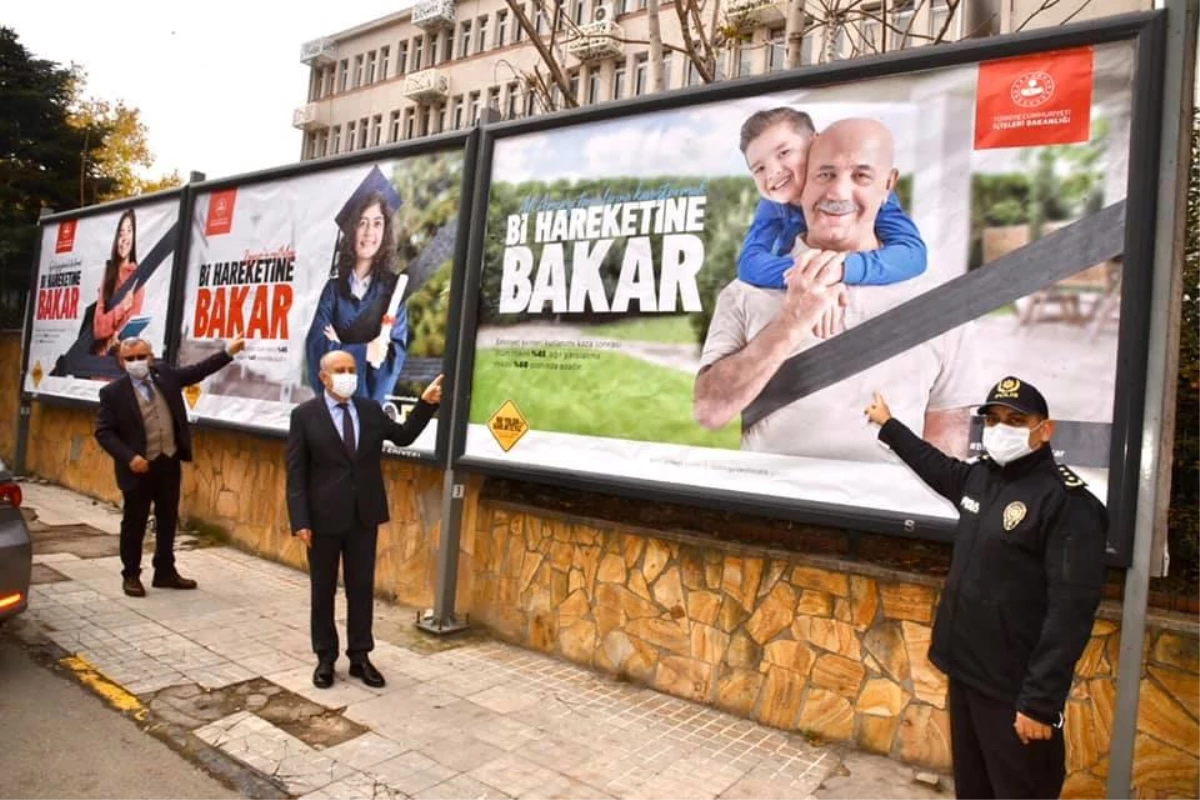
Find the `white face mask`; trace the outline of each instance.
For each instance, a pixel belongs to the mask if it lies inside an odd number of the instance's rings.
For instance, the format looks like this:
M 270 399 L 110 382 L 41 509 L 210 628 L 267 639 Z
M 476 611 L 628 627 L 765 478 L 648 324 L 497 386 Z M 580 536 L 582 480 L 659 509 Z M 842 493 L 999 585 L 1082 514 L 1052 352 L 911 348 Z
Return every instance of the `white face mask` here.
M 331 376 L 332 388 L 332 392 L 339 397 L 343 399 L 348 399 L 353 396 L 358 386 L 358 379 L 357 374 L 349 373 L 339 373 Z
M 1018 427 L 1006 424 L 999 424 L 983 429 L 982 442 L 990 457 L 1002 466 L 1021 458 L 1033 452 L 1033 448 L 1029 444 L 1030 435 L 1043 423 L 1039 423 L 1032 429 Z
M 128 374 L 133 378 L 137 380 L 143 380 L 148 376 L 150 365 L 148 360 L 125 362 L 125 368 Z

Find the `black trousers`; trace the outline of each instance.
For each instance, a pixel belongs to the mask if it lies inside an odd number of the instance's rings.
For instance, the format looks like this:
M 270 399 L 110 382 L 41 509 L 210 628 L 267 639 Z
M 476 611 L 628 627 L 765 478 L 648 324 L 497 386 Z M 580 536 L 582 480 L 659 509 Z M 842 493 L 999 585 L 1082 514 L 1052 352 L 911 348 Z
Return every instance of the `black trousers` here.
M 133 490 L 123 492 L 123 512 L 120 536 L 120 551 L 123 577 L 137 577 L 141 571 L 142 551 L 151 505 L 153 503 L 156 520 L 156 542 L 153 563 L 156 574 L 173 575 L 175 571 L 174 542 L 177 528 L 181 481 L 181 465 L 177 457 L 159 457 L 150 463 L 149 472 L 137 476 L 138 483 Z
M 1022 744 L 1014 728 L 1016 712 L 1010 705 L 994 700 L 951 678 L 949 689 L 949 702 L 955 788 L 957 798 L 989 799 L 996 798 L 1058 798 L 1065 778 L 1065 747 L 1062 728 L 1052 728 L 1051 738 Z
M 377 528 L 357 527 L 346 533 L 334 535 L 313 535 L 308 555 L 310 570 L 311 602 L 311 630 L 312 646 L 319 659 L 333 661 L 337 658 L 339 643 L 334 617 L 339 561 L 342 566 L 348 609 L 346 653 L 352 663 L 373 650 L 373 594 L 377 538 Z

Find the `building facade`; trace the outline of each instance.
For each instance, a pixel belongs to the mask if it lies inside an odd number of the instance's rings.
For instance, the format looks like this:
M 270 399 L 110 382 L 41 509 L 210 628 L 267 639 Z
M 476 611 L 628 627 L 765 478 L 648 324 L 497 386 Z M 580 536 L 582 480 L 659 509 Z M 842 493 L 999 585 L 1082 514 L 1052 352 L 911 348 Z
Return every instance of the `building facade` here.
M 301 46 L 301 61 L 310 68 L 307 102 L 295 109 L 293 123 L 303 134 L 301 160 L 318 158 L 469 127 L 488 106 L 510 119 L 566 106 L 556 85 L 549 96 L 529 88 L 526 76 L 544 62 L 507 0 L 420 0 L 413 7 Z M 801 48 L 802 66 L 947 40 L 1048 26 L 1147 9 L 1153 0 L 1068 0 L 1051 4 L 1038 0 L 924 0 L 852 3 L 853 10 L 840 17 L 812 18 Z M 551 20 L 537 9 L 553 6 L 526 0 L 516 4 L 564 70 L 577 103 L 584 106 L 651 92 L 646 0 L 562 0 L 556 38 L 551 42 Z M 717 56 L 715 73 L 718 80 L 784 69 L 786 0 L 724 0 L 718 22 L 724 31 L 737 32 Z M 667 52 L 664 57 L 665 90 L 702 83 L 701 76 L 683 52 Z M 680 46 L 683 39 L 675 2 L 660 5 L 660 28 L 664 44 Z

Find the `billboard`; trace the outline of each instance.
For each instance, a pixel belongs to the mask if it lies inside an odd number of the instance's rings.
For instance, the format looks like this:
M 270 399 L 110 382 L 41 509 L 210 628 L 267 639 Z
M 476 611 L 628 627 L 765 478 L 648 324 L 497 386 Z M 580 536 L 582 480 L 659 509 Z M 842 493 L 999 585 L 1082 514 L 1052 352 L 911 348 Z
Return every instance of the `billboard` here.
M 149 341 L 161 358 L 166 344 L 174 257 L 179 237 L 179 194 L 175 191 L 171 196 L 147 202 L 48 218 L 42 222 L 39 260 L 31 299 L 33 309 L 23 390 L 36 395 L 96 401 L 104 383 L 124 374 L 114 354 L 121 339 L 136 336 Z
M 1120 300 L 1146 277 L 1125 263 L 1125 228 L 1138 46 L 1129 40 L 1054 47 L 979 61 L 962 45 L 937 68 L 884 70 L 795 89 L 729 87 L 718 102 L 690 100 L 501 127 L 485 145 L 486 223 L 478 241 L 477 326 L 471 343 L 469 416 L 458 464 L 485 472 L 716 504 L 735 497 L 741 507 L 891 531 L 947 531 L 957 517 L 955 506 L 929 489 L 879 441 L 863 410 L 879 390 L 898 419 L 948 453 L 968 459 L 982 452 L 976 406 L 997 381 L 1012 374 L 1041 388 L 1059 425 L 1054 454 L 1107 501 L 1121 421 L 1118 343 L 1133 334 Z
M 186 397 L 194 419 L 285 433 L 292 408 L 319 393 L 319 360 L 329 351 L 342 350 L 354 355 L 360 380 L 357 395 L 377 401 L 393 419 L 404 419 L 424 388 L 443 370 L 451 297 L 450 286 L 459 234 L 465 152 L 461 147 L 405 156 L 389 156 L 297 174 L 198 189 L 192 207 L 184 286 L 179 363 L 193 363 L 219 348 L 225 340 L 241 334 L 247 338 L 247 350 L 232 366 L 209 378 Z M 437 440 L 436 420 L 403 454 L 433 457 Z

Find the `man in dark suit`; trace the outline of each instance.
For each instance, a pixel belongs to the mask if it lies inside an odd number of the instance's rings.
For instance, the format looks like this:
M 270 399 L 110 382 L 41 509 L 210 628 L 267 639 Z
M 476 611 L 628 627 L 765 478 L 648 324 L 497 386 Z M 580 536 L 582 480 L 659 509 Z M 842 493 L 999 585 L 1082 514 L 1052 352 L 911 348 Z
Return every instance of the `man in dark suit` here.
M 124 593 L 134 597 L 145 597 L 145 589 L 140 580 L 142 550 L 151 503 L 156 515 L 156 539 L 152 587 L 194 590 L 196 582 L 178 575 L 173 551 L 180 498 L 181 462 L 192 460 L 191 438 L 182 392 L 183 388 L 197 383 L 229 364 L 245 345 L 243 337 L 232 340 L 223 351 L 193 365 L 176 368 L 155 361 L 150 343 L 140 339 L 123 340 L 117 353 L 126 374 L 100 389 L 100 404 L 95 431 L 96 440 L 114 459 L 117 482 L 124 498 L 120 540 Z
M 311 639 L 318 663 L 313 675 L 313 685 L 323 689 L 332 686 L 339 645 L 334 616 L 338 569 L 341 560 L 347 599 L 347 653 L 350 663 L 349 674 L 376 688 L 386 681 L 367 657 L 373 647 L 372 626 L 374 579 L 378 527 L 389 520 L 388 501 L 380 465 L 384 439 L 398 446 L 410 445 L 420 434 L 440 405 L 442 376 L 435 378 L 403 424 L 392 421 L 375 401 L 354 397 L 358 379 L 354 356 L 344 351 L 332 351 L 321 358 L 319 376 L 324 393 L 296 407 L 291 416 L 287 447 L 287 499 L 292 532 L 308 546 L 311 593 Z

